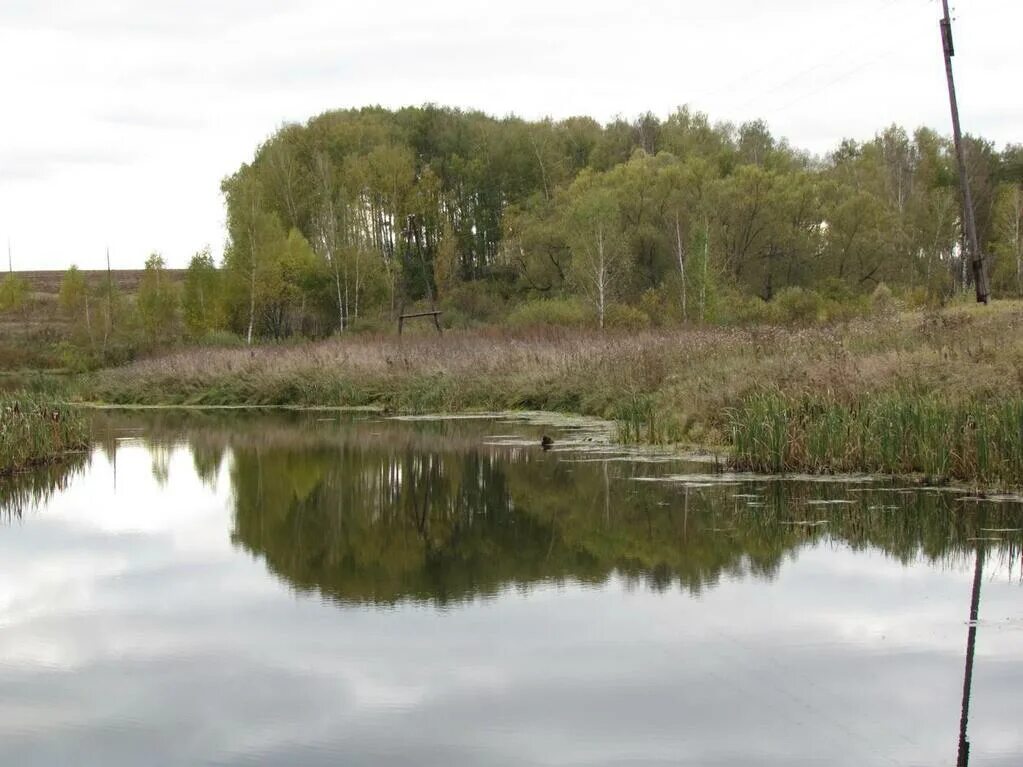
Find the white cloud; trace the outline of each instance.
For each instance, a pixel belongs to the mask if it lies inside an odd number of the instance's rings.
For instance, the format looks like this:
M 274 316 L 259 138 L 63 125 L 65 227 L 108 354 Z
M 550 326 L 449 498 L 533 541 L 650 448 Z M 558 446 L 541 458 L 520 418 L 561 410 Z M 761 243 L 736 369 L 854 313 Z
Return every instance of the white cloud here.
M 9 0 L 0 9 L 0 71 L 4 71 L 5 119 L 0 125 L 0 237 L 11 236 L 18 268 L 99 267 L 108 244 L 115 267 L 137 267 L 154 248 L 178 266 L 205 243 L 219 251 L 225 237 L 219 183 L 284 121 L 300 121 L 329 108 L 380 104 L 392 107 L 429 101 L 529 117 L 591 114 L 601 119 L 650 111 L 663 115 L 687 102 L 718 120 L 767 119 L 775 133 L 815 152 L 825 152 L 845 137 L 866 138 L 890 122 L 948 130 L 949 120 L 937 25 L 939 5 L 931 0 L 875 0 L 863 3 L 818 0 L 687 2 L 640 0 L 631 3 L 531 0 L 497 6 L 459 0 L 439 4 L 394 0 L 371 4 L 229 0 L 168 3 L 104 0 L 70 3 Z M 959 9 L 956 63 L 965 128 L 1001 143 L 1022 141 L 1023 106 L 1010 96 L 1022 73 L 1015 32 L 1023 26 L 1023 6 L 1012 0 L 979 0 Z

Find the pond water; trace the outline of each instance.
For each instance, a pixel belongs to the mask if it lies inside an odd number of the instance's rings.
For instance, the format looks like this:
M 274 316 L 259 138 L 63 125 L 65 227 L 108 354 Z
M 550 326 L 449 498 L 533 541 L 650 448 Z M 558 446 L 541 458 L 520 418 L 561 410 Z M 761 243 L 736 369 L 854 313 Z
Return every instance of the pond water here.
M 370 415 L 165 413 L 97 414 L 98 447 L 65 467 L 0 483 L 0 763 L 7 765 L 408 765 L 956 765 L 967 753 L 970 765 L 1019 765 L 1023 759 L 1018 693 L 1023 689 L 1023 587 L 1020 580 L 1023 507 L 1010 499 L 981 501 L 956 492 L 906 488 L 888 481 L 761 479 L 715 474 L 706 466 L 610 450 L 597 432 L 500 419 L 400 421 Z M 964 684 L 971 657 L 965 738 L 963 742 Z M 544 432 L 556 437 L 555 450 L 539 449 Z

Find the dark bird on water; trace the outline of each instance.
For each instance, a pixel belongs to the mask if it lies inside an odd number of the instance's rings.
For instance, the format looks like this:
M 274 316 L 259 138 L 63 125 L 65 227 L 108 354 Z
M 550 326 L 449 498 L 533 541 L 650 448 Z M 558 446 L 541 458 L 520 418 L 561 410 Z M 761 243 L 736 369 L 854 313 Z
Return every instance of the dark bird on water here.
M 541 447 L 545 450 L 549 450 L 554 445 L 554 441 L 550 436 L 544 435 L 541 440 Z

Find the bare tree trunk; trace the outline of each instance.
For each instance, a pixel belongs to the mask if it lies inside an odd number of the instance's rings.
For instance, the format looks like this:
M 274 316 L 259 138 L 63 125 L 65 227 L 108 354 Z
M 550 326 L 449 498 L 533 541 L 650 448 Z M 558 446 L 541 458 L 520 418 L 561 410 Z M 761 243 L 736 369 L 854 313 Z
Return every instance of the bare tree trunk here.
M 113 326 L 113 291 L 109 252 L 108 247 L 106 252 L 107 276 L 107 310 L 106 321 L 104 329 L 103 352 L 105 354 L 109 337 L 111 335 Z
M 1023 295 L 1023 239 L 1021 239 L 1021 218 L 1023 218 L 1023 199 L 1021 199 L 1021 186 L 1017 185 L 1015 189 L 1015 204 L 1014 239 L 1017 267 L 1016 273 L 1017 283 L 1017 291 L 1018 295 Z
M 295 199 L 295 159 L 290 150 L 286 145 L 278 143 L 273 146 L 269 156 L 269 161 L 271 166 L 280 178 L 283 188 L 283 198 L 288 217 L 287 225 L 289 229 L 297 226 L 298 217 Z
M 89 298 L 87 285 L 86 284 L 84 297 L 85 301 L 85 318 L 88 336 L 89 336 L 90 348 L 95 352 L 95 341 L 91 322 Z
M 700 321 L 702 325 L 705 321 L 706 295 L 709 255 L 709 220 L 705 215 L 704 222 L 704 248 L 700 297 Z
M 253 198 L 251 206 L 251 215 L 249 223 L 250 274 L 250 304 L 249 319 L 247 333 L 247 345 L 251 346 L 253 339 L 255 311 L 256 269 L 256 229 L 255 222 L 256 208 L 255 201 Z
M 354 295 L 354 310 L 352 314 L 355 318 L 359 318 L 359 299 L 361 287 L 361 250 L 356 248 L 355 255 L 355 261 L 354 266 L 355 272 Z
M 339 332 L 344 332 L 346 328 L 346 306 L 342 295 L 340 257 L 340 253 L 343 237 L 340 232 L 338 192 L 335 188 L 332 179 L 332 172 L 329 159 L 322 153 L 317 153 L 315 160 L 319 199 L 319 209 L 315 220 L 317 231 L 320 254 L 330 267 L 334 277 L 339 326 Z M 344 200 L 340 199 L 340 210 L 344 210 Z
M 253 261 L 250 272 L 250 304 L 249 319 L 247 333 L 247 345 L 251 346 L 253 341 L 253 337 L 255 310 L 255 265 Z
M 345 323 L 344 327 L 347 327 L 347 319 L 351 312 L 351 303 L 349 289 L 349 282 L 347 270 L 347 264 L 345 269 L 344 292 L 345 314 Z
M 534 136 L 531 133 L 530 137 L 534 152 L 538 162 L 541 173 L 544 191 L 544 198 L 548 203 L 550 200 L 550 195 L 547 175 L 544 163 L 538 146 Z
M 597 274 L 597 285 L 599 325 L 600 329 L 604 331 L 605 325 L 606 293 L 606 285 L 607 279 L 603 232 L 603 228 L 598 226 L 597 235 L 597 253 L 598 257 Z
M 335 260 L 334 265 L 334 271 L 336 292 L 336 296 L 339 314 L 339 329 L 341 333 L 345 330 L 345 318 L 343 301 L 342 296 L 340 272 Z
M 681 292 L 682 314 L 683 322 L 687 321 L 687 286 L 686 281 L 685 258 L 681 232 L 679 214 L 676 209 L 675 219 L 676 227 L 676 238 L 677 256 L 681 280 Z

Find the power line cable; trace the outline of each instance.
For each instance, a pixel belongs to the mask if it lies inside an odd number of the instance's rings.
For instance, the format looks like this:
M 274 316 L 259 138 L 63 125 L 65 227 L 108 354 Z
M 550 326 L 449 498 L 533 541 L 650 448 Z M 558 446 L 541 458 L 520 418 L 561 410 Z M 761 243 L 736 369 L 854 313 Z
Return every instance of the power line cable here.
M 792 61 L 791 53 L 787 52 L 777 56 L 766 63 L 762 63 L 755 69 L 751 68 L 747 69 L 724 85 L 707 92 L 696 94 L 696 99 L 706 99 L 729 91 L 736 85 L 749 82 L 751 78 L 755 78 L 760 74 L 766 74 L 771 72 L 775 65 Z M 906 2 L 906 0 L 880 0 L 880 2 L 865 9 L 859 8 L 849 17 L 849 21 L 862 17 L 864 13 L 876 13 L 884 10 L 898 3 Z M 822 60 L 806 69 L 799 72 L 790 79 L 796 79 L 800 76 L 811 72 L 828 62 Z M 829 60 L 846 53 L 851 53 L 859 47 L 857 44 L 837 53 L 829 53 Z M 934 0 L 925 0 L 929 3 Z
M 826 59 L 819 60 L 765 90 L 761 90 L 732 109 L 743 110 L 769 96 L 783 90 L 789 85 L 810 74 L 860 49 L 861 45 L 857 43 L 835 53 L 829 53 Z M 875 56 L 865 63 L 858 65 L 853 69 L 842 73 L 810 91 L 802 94 L 778 108 L 772 108 L 772 111 L 784 110 L 805 99 L 820 92 L 837 83 L 849 78 L 870 66 L 893 55 L 894 51 L 884 52 L 889 47 L 887 43 L 872 49 L 870 53 L 883 54 Z M 879 11 L 907 1 L 908 0 L 883 0 L 874 10 Z M 934 0 L 924 0 L 929 6 Z M 749 78 L 745 76 L 740 78 L 736 82 Z
M 772 109 L 773 112 L 777 112 L 784 111 L 798 103 L 822 92 L 834 85 L 849 79 L 864 70 L 878 63 L 895 55 L 894 51 L 887 53 L 864 62 L 851 70 L 847 71 L 828 81 L 816 88 L 803 94 L 780 106 Z

